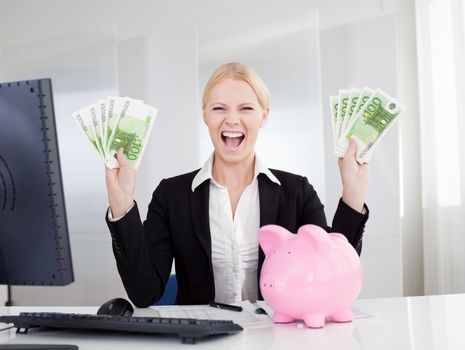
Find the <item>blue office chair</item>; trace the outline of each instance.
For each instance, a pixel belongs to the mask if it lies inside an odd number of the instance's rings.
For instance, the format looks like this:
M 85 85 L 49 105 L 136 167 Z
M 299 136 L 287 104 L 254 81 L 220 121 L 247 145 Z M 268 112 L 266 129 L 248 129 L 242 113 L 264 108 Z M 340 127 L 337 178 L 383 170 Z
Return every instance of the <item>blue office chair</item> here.
M 174 305 L 176 301 L 177 291 L 177 284 L 176 275 L 170 275 L 170 276 L 167 283 L 165 287 L 165 290 L 163 296 L 153 305 Z

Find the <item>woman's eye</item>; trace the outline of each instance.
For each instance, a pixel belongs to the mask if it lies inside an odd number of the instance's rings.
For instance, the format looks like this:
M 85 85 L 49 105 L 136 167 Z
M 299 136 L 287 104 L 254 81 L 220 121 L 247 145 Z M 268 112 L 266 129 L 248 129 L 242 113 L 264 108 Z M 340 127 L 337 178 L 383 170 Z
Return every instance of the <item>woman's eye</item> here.
M 217 110 L 221 111 L 225 109 L 222 107 L 213 107 L 214 112 L 215 111 L 219 111 Z
M 253 108 L 251 107 L 244 107 L 241 109 L 246 110 L 253 110 Z

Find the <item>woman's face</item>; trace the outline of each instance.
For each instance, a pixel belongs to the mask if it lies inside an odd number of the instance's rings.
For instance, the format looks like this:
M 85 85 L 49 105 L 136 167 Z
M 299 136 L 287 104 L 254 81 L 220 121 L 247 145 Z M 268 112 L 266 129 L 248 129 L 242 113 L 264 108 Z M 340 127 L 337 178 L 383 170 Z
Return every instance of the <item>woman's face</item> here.
M 238 162 L 243 160 L 253 152 L 259 129 L 263 126 L 269 112 L 269 107 L 265 111 L 260 105 L 256 95 L 250 85 L 244 81 L 229 78 L 214 86 L 206 102 L 204 110 L 204 120 L 209 130 L 210 136 L 215 149 L 215 154 L 226 162 Z

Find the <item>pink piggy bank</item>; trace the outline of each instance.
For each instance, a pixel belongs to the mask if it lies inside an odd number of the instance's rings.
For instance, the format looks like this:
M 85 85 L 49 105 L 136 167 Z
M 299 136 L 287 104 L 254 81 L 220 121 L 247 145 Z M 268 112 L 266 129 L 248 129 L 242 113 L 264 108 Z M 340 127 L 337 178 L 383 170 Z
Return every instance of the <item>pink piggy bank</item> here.
M 303 320 L 307 327 L 320 328 L 325 325 L 325 318 L 337 322 L 348 322 L 352 321 L 351 305 L 360 293 L 362 282 L 362 272 L 360 258 L 354 249 L 343 235 L 338 233 L 328 233 L 318 226 L 312 225 L 307 225 L 300 227 L 297 234 L 292 234 L 284 228 L 276 225 L 266 225 L 259 230 L 259 243 L 266 256 L 261 272 L 260 281 L 260 290 L 267 304 L 274 310 L 273 321 L 277 323 L 287 323 L 296 320 Z

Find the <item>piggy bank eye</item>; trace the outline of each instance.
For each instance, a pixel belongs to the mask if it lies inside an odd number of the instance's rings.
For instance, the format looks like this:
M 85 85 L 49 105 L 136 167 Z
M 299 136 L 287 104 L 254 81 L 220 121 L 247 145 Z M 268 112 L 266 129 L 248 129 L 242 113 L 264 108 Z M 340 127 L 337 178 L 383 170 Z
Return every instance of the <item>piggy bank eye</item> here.
M 288 254 L 291 254 L 291 251 L 288 251 Z

